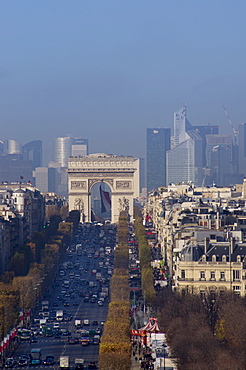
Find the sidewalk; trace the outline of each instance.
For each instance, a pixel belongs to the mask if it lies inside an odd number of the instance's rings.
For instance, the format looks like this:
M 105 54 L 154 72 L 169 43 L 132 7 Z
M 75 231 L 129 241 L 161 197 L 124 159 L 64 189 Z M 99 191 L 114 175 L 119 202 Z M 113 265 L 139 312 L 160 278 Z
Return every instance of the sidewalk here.
M 140 370 L 140 362 L 139 360 L 135 360 L 136 355 L 135 358 L 132 354 L 131 359 L 131 370 Z M 138 359 L 138 356 L 137 357 Z

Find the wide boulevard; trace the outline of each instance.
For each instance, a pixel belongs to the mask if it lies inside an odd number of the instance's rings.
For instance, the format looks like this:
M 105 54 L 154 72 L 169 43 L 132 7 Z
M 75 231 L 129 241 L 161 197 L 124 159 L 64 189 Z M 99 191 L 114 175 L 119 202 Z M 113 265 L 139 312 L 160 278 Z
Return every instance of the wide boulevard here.
M 41 349 L 42 363 L 35 367 L 40 369 L 45 368 L 59 369 L 60 365 L 59 362 L 60 356 L 69 356 L 70 368 L 74 368 L 75 364 L 75 359 L 83 359 L 86 367 L 92 361 L 98 362 L 99 344 L 93 344 L 94 335 L 103 331 L 103 325 L 107 317 L 108 303 L 108 297 L 107 290 L 109 286 L 109 281 L 113 268 L 113 251 L 115 244 L 115 229 L 109 225 L 105 226 L 91 225 L 87 224 L 80 227 L 73 242 L 68 248 L 55 279 L 50 286 L 45 297 L 41 297 L 38 303 L 30 325 L 33 335 L 32 340 L 22 340 L 20 344 L 13 355 L 17 362 L 15 368 L 19 367 L 18 360 L 22 354 L 30 355 L 31 349 L 37 348 Z M 42 302 L 45 300 L 49 302 L 47 325 L 52 328 L 53 332 L 51 336 L 45 336 L 40 327 L 41 321 L 39 319 L 43 317 Z M 87 330 L 90 334 L 90 345 L 81 345 L 81 330 Z M 46 366 L 43 362 L 48 355 L 54 356 L 55 364 Z M 56 312 L 62 310 L 64 316 L 62 321 L 56 320 Z M 57 326 L 61 326 L 55 332 L 53 328 Z M 30 364 L 22 367 L 24 369 L 30 367 Z M 81 320 L 81 325 L 74 326 L 80 322 L 75 320 Z M 72 336 L 72 340 L 68 341 Z

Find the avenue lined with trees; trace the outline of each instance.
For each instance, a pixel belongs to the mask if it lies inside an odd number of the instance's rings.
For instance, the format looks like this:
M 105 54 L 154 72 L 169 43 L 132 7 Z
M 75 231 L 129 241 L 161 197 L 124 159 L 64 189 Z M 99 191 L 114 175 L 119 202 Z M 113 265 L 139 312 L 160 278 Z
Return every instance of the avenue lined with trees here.
M 12 328 L 16 326 L 20 318 L 20 309 L 25 321 L 30 314 L 30 312 L 35 306 L 37 299 L 45 292 L 55 276 L 61 258 L 78 225 L 80 216 L 78 211 L 72 211 L 63 223 L 60 216 L 56 215 L 51 216 L 49 226 L 40 232 L 35 233 L 32 241 L 20 247 L 18 251 L 12 257 L 10 269 L 1 276 L 0 287 L 0 341 L 2 341 Z

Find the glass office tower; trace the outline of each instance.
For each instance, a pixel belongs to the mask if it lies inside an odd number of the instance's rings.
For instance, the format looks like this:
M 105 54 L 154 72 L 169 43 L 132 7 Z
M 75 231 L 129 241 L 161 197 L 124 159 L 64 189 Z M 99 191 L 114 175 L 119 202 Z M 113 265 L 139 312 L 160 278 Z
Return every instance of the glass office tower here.
M 147 188 L 148 192 L 161 186 L 166 186 L 166 152 L 170 149 L 171 131 L 169 128 L 147 128 L 147 151 L 146 155 L 147 159 Z
M 79 138 L 67 137 L 62 137 L 54 139 L 53 154 L 53 160 L 58 163 L 60 163 L 61 167 L 66 168 L 68 164 L 68 158 L 71 156 L 80 156 L 87 155 L 88 153 L 88 139 Z

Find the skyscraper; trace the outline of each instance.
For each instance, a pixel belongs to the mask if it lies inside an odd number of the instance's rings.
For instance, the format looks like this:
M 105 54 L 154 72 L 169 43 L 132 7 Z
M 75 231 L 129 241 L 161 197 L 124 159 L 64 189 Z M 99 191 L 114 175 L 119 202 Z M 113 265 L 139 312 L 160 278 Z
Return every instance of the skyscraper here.
M 68 159 L 71 156 L 83 156 L 88 154 L 88 139 L 79 138 L 67 137 L 62 137 L 54 139 L 53 154 L 53 160 L 56 162 L 60 163 L 61 167 L 67 167 Z
M 182 142 L 167 152 L 167 184 L 173 183 L 186 182 L 191 181 L 198 185 L 202 185 L 202 139 L 196 131 L 190 130 L 187 133 L 187 139 Z
M 194 126 L 190 124 L 186 117 L 186 106 L 174 113 L 174 130 L 173 147 L 167 154 L 167 183 L 174 183 L 191 181 L 195 183 L 195 185 L 201 185 L 204 177 L 203 170 L 206 165 L 206 147 L 207 145 L 206 136 L 210 134 L 218 134 L 218 126 L 210 126 L 212 125 L 202 126 L 198 125 Z
M 4 152 L 7 154 L 22 154 L 22 145 L 18 142 L 17 141 L 12 139 L 9 139 L 4 142 Z
M 34 140 L 30 142 L 29 142 L 23 146 L 23 159 L 26 160 L 32 160 L 33 165 L 33 169 L 37 168 L 42 166 L 42 141 L 40 140 Z
M 56 138 L 54 139 L 53 152 L 53 160 L 56 162 L 60 163 L 61 167 L 67 167 L 68 159 L 71 155 L 72 139 L 71 137 L 59 137 L 61 138 Z
M 174 113 L 174 146 L 176 146 L 186 140 L 188 137 L 186 132 L 187 130 L 192 128 L 191 124 L 189 122 L 186 117 L 186 105 L 184 105 L 182 109 L 181 109 L 177 112 Z
M 71 155 L 74 156 L 83 156 L 88 155 L 88 139 L 80 138 L 72 138 L 72 146 Z
M 233 145 L 231 136 L 225 135 L 206 135 L 207 146 L 206 147 L 206 161 L 207 167 L 211 175 L 206 177 L 205 185 L 215 183 L 220 186 L 226 186 L 230 185 L 230 178 L 233 173 L 233 163 L 232 159 L 233 153 Z M 235 181 L 236 179 L 234 175 Z
M 150 191 L 157 188 L 161 186 L 166 186 L 166 153 L 170 148 L 171 130 L 168 128 L 147 128 L 147 156 L 146 154 L 147 160 L 147 190 Z
M 238 126 L 239 136 L 238 134 L 238 138 L 239 156 L 238 154 L 239 160 L 239 173 L 244 175 L 245 177 L 246 175 L 246 123 L 242 123 Z

